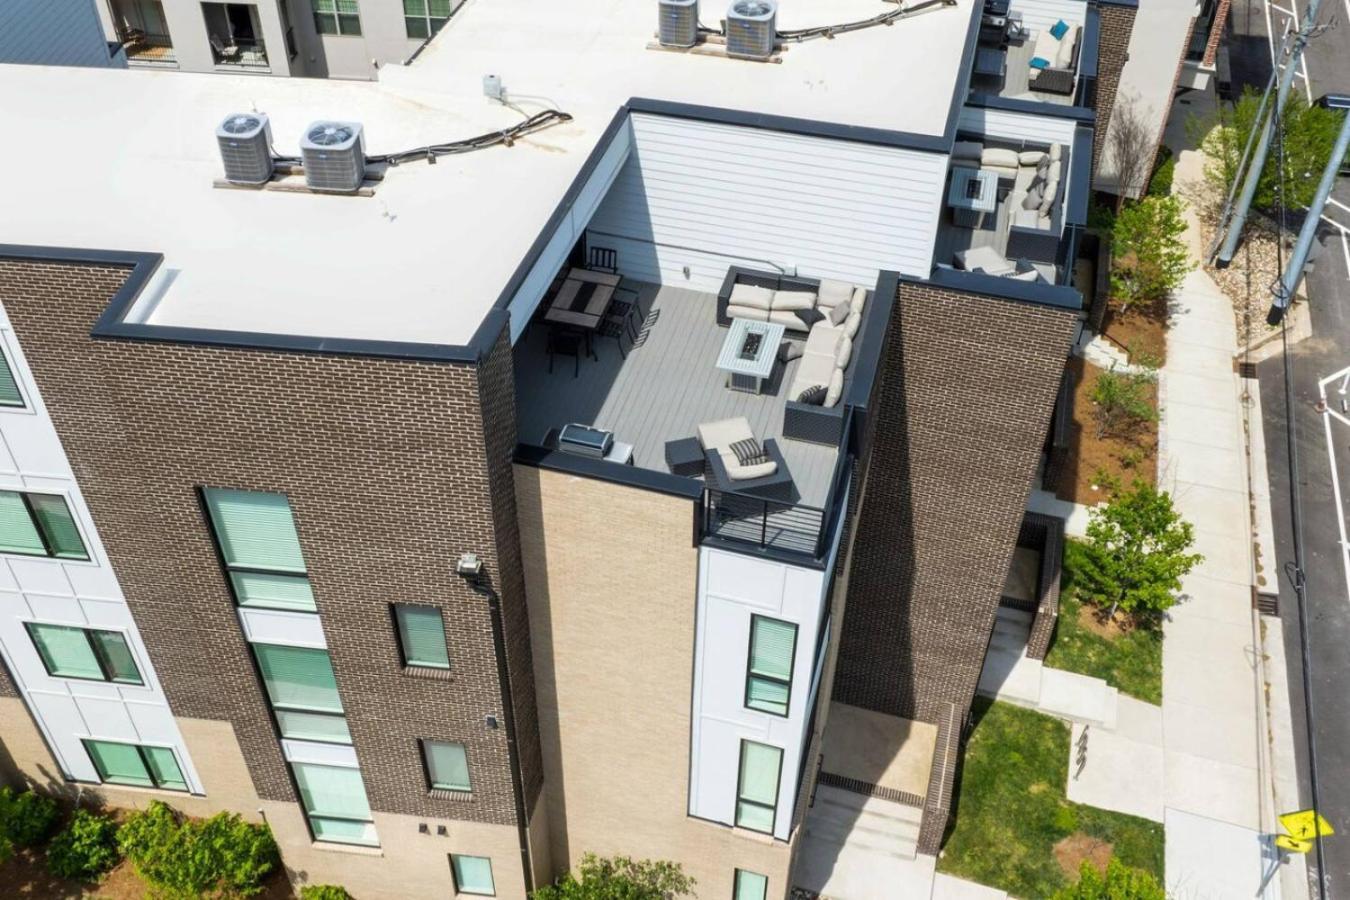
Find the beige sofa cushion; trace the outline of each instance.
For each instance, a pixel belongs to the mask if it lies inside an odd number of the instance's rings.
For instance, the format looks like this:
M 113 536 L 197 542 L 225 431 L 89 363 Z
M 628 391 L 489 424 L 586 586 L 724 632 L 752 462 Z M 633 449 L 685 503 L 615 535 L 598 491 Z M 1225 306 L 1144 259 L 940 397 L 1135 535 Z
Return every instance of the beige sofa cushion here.
M 840 369 L 845 369 L 850 361 L 853 347 L 853 339 L 846 334 L 840 343 L 835 362 L 836 367 Z
M 1062 145 L 1058 144 L 1054 144 L 1050 146 L 1049 157 L 1052 162 L 1060 161 L 1062 157 Z
M 825 309 L 832 308 L 841 302 L 849 300 L 854 290 L 854 286 L 845 282 L 829 279 L 821 279 L 816 306 Z
M 1069 30 L 1059 42 L 1058 54 L 1054 61 L 1056 67 L 1065 68 L 1071 63 L 1075 46 L 1079 35 L 1079 27 L 1071 26 Z
M 860 329 L 861 317 L 860 313 L 855 312 L 850 314 L 843 327 L 847 337 L 851 339 L 855 337 Z
M 737 283 L 733 288 L 728 301 L 728 306 L 740 306 L 767 310 L 771 308 L 774 292 L 770 289 L 752 285 Z
M 788 399 L 795 401 L 803 391 L 817 385 L 828 386 L 835 368 L 840 343 L 844 336 L 843 330 L 831 326 L 826 322 L 819 322 L 811 329 L 791 385 L 788 391 Z
M 1045 60 L 1052 66 L 1056 66 L 1059 55 L 1061 42 L 1055 38 L 1048 27 L 1037 32 L 1033 46 L 1032 57 L 1039 57 Z
M 826 396 L 822 405 L 827 408 L 833 407 L 838 403 L 842 393 L 843 381 L 844 375 L 841 369 L 835 368 L 828 385 Z
M 728 305 L 726 312 L 727 316 L 731 318 L 742 318 L 757 321 L 768 321 L 769 317 L 769 310 L 766 308 L 759 308 L 736 305 Z
M 983 167 L 1003 168 L 1015 170 L 1019 167 L 1019 155 L 1017 151 L 1003 148 L 987 148 L 982 152 L 981 161 Z
M 854 312 L 862 312 L 864 305 L 867 298 L 867 289 L 862 287 L 855 287 L 850 302 L 850 309 Z
M 781 290 L 773 292 L 771 309 L 792 311 L 811 309 L 816 306 L 817 295 L 811 292 L 796 290 Z
M 1042 159 L 1047 157 L 1047 153 L 1043 151 L 1030 150 L 1032 151 L 1024 151 L 1019 154 L 1019 162 L 1021 166 L 1036 166 L 1040 163 Z
M 767 321 L 783 325 L 787 331 L 808 332 L 808 327 L 795 311 L 775 309 L 768 313 Z

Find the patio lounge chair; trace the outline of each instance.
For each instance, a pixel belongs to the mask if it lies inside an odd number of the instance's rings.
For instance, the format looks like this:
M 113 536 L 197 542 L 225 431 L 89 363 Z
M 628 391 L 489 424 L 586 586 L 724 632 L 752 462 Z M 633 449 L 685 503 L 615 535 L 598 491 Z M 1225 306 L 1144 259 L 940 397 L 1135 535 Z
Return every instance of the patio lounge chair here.
M 704 450 L 707 463 L 707 476 L 712 486 L 725 490 L 780 499 L 791 499 L 793 483 L 782 454 L 774 440 L 768 438 L 761 446 L 754 436 L 747 419 L 739 417 L 701 424 L 698 428 L 698 439 Z M 762 461 L 748 461 L 743 464 L 735 449 L 757 451 Z

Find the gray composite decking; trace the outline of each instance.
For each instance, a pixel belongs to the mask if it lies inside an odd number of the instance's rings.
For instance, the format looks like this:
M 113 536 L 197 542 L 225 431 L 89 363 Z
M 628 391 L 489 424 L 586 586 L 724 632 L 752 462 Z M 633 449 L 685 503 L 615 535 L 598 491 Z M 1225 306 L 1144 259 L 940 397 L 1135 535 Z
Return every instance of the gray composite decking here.
M 935 238 L 934 262 L 956 267 L 955 252 L 982 246 L 992 247 L 1002 256 L 1007 256 L 1010 209 L 1007 195 L 998 204 L 993 227 L 974 229 L 954 224 L 951 208 L 944 204 Z M 1057 277 L 1057 266 L 1042 262 L 1032 262 L 1033 266 L 1049 281 L 1054 282 Z M 1015 258 L 1008 261 L 1016 263 Z
M 598 360 L 582 357 L 576 378 L 572 357 L 555 357 L 553 374 L 548 373 L 547 330 L 541 322 L 533 323 L 514 349 L 518 434 L 521 442 L 540 444 L 549 430 L 575 421 L 612 431 L 616 440 L 635 445 L 634 465 L 665 473 L 665 442 L 695 436 L 698 424 L 744 415 L 758 439 L 775 438 L 799 493 L 798 503 L 822 508 L 838 456 L 838 448 L 782 438 L 785 392 L 799 361 L 776 365 L 762 396 L 727 389 L 725 373 L 714 366 L 728 329 L 716 325 L 716 296 L 677 287 L 628 282 L 624 286 L 640 288 L 640 305 L 649 323 L 643 343 L 633 348 L 625 338 L 626 362 L 612 339 L 596 337 L 594 347 Z

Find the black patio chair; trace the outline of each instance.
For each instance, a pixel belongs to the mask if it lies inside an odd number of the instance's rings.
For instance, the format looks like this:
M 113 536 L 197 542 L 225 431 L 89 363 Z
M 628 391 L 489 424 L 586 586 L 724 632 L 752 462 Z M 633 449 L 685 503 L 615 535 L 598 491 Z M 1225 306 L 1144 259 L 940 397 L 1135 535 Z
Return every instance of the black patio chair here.
M 548 373 L 553 374 L 554 357 L 558 355 L 571 356 L 574 360 L 574 378 L 578 377 L 580 360 L 583 348 L 583 335 L 571 330 L 554 328 L 548 332 L 547 348 L 549 361 Z

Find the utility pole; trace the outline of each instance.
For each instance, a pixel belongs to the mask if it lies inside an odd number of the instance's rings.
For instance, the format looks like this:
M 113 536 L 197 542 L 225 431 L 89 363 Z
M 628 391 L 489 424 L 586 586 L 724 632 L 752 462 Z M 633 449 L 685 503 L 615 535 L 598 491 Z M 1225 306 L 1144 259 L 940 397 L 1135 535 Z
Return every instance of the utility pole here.
M 1261 136 L 1246 175 L 1246 179 L 1224 242 L 1217 255 L 1215 262 L 1221 268 L 1226 267 L 1234 256 L 1262 173 L 1268 159 L 1275 122 L 1281 119 L 1303 50 L 1315 29 L 1316 19 L 1322 0 L 1310 0 L 1304 19 L 1293 39 L 1293 44 L 1279 81 L 1273 114 L 1263 122 L 1258 122 L 1254 127 L 1261 129 Z
M 1288 308 L 1302 278 L 1309 252 L 1318 230 L 1322 213 L 1329 195 L 1335 185 L 1342 161 L 1350 147 L 1350 111 L 1350 95 L 1329 95 L 1324 99 L 1327 107 L 1343 111 L 1344 115 L 1340 131 L 1331 156 L 1327 163 L 1281 280 L 1272 287 L 1274 300 L 1267 316 L 1267 322 L 1273 326 L 1280 322 Z

